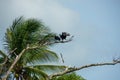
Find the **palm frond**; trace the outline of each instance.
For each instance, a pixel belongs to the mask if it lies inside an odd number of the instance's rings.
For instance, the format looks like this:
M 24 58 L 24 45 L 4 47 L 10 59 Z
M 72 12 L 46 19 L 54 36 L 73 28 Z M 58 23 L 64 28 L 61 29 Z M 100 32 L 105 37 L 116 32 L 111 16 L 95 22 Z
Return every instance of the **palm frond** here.
M 48 70 L 56 71 L 63 70 L 67 67 L 63 65 L 35 65 L 31 67 L 37 68 L 41 70 L 45 70 L 50 71 Z
M 24 70 L 28 73 L 26 75 L 33 78 L 38 78 L 38 80 L 41 78 L 45 78 L 49 76 L 44 72 L 39 69 L 31 67 L 25 67 Z
M 26 64 L 32 64 L 44 62 L 57 62 L 58 60 L 58 55 L 54 52 L 44 48 L 40 48 L 40 49 L 31 50 L 27 51 L 23 56 L 22 55 L 21 62 L 24 62 L 24 64 L 28 63 Z
M 14 31 L 17 26 L 23 22 L 23 16 L 22 16 L 18 18 L 17 18 L 14 20 L 12 25 L 10 29 L 12 30 L 10 31 Z
M 35 65 L 25 66 L 28 67 L 32 67 L 43 71 L 47 74 L 49 75 L 55 73 L 64 71 L 67 67 L 63 65 L 54 65 L 50 64 L 52 65 L 46 64 L 42 64 L 44 65 Z
M 23 17 L 19 17 L 21 18 L 18 18 L 14 20 L 12 26 L 11 24 L 10 28 L 8 28 L 5 34 L 5 41 L 7 45 L 6 47 L 9 51 L 10 50 L 14 49 L 15 46 L 14 43 L 16 43 L 17 29 L 20 27 L 18 26 L 22 26 L 21 25 L 24 21 Z

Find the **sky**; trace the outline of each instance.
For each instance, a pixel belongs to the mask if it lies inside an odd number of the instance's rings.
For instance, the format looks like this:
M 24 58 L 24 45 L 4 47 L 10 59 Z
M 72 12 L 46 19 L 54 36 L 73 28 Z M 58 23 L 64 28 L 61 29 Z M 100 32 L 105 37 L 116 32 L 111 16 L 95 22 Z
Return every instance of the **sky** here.
M 65 65 L 78 67 L 84 65 L 94 63 L 108 62 L 112 61 L 116 56 L 116 58 L 120 57 L 120 28 L 120 1 L 118 0 L 0 0 L 0 50 L 4 50 L 3 45 L 4 38 L 4 34 L 7 28 L 11 25 L 13 20 L 18 17 L 20 16 L 24 16 L 26 18 L 35 18 L 39 19 L 44 22 L 45 25 L 49 27 L 52 31 L 58 33 L 58 34 L 64 31 L 68 32 L 72 35 L 74 36 L 73 41 L 63 44 L 59 44 L 52 47 L 51 49 L 57 53 L 62 53 L 65 61 Z M 94 67 L 85 69 L 78 71 L 76 72 L 87 80 L 119 80 L 120 78 L 120 64 L 116 64 L 118 65 L 112 66 Z

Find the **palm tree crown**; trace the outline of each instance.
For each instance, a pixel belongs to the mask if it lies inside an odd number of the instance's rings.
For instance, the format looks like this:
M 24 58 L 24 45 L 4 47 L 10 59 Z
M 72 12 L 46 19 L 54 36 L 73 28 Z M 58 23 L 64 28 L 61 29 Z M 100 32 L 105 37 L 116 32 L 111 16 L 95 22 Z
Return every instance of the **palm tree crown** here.
M 45 72 L 46 68 L 48 70 L 54 70 L 60 67 L 64 67 L 65 66 L 49 65 L 42 65 L 41 62 L 58 61 L 58 57 L 56 53 L 48 49 L 51 44 L 46 44 L 54 41 L 54 38 L 55 34 L 51 32 L 49 28 L 45 26 L 42 22 L 36 19 L 28 19 L 26 20 L 22 17 L 21 17 L 14 20 L 12 26 L 9 27 L 11 28 L 8 28 L 5 34 L 5 40 L 6 44 L 5 48 L 7 49 L 8 53 L 9 54 L 4 54 L 1 50 L 0 55 L 1 53 L 3 57 L 0 57 L 2 64 L 2 60 L 4 61 L 6 55 L 8 59 L 6 62 L 5 67 L 2 71 L 5 72 L 7 70 L 14 60 L 17 54 L 18 55 L 19 55 L 21 51 L 29 45 L 30 46 L 40 46 L 37 48 L 28 50 L 22 55 L 20 59 L 14 67 L 11 72 L 11 74 L 15 76 L 13 77 L 19 80 L 19 79 L 32 80 L 38 80 L 42 78 L 45 78 L 49 75 Z M 13 49 L 17 49 L 12 53 L 9 52 L 13 50 L 15 50 Z

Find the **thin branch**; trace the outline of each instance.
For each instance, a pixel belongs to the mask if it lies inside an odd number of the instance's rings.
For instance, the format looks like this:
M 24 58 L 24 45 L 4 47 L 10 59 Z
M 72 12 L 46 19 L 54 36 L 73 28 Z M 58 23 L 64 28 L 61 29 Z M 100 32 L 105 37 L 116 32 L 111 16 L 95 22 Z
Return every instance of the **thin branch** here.
M 60 53 L 61 58 L 62 62 L 63 63 L 64 63 L 64 59 L 62 53 Z
M 104 63 L 99 63 L 86 65 L 79 67 L 67 67 L 66 65 L 66 69 L 64 71 L 60 72 L 50 75 L 49 74 L 49 79 L 52 79 L 54 77 L 59 76 L 72 72 L 76 71 L 87 68 L 92 67 L 99 66 L 112 65 L 119 64 L 120 62 L 120 60 L 116 60 L 116 61 Z
M 14 50 L 10 51 L 9 55 L 13 53 L 18 49 L 16 47 Z

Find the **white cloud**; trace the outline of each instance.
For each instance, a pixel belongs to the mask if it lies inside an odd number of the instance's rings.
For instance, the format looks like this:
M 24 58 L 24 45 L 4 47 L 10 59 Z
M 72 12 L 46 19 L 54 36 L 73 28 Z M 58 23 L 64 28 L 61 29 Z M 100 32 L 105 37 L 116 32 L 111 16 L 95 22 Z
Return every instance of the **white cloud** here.
M 23 15 L 26 17 L 33 17 L 41 19 L 49 26 L 51 27 L 53 31 L 68 31 L 76 24 L 76 20 L 77 22 L 79 15 L 78 17 L 78 13 L 67 8 L 66 8 L 60 4 L 56 1 L 52 0 L 51 1 L 47 0 L 12 0 L 8 5 L 5 1 L 1 4 L 4 4 L 3 7 L 8 6 L 7 7 L 5 11 L 4 10 L 3 8 L 1 10 L 3 11 L 3 15 L 6 19 L 7 21 L 7 19 L 10 20 L 8 19 L 9 17 L 11 21 L 12 20 L 17 17 Z

